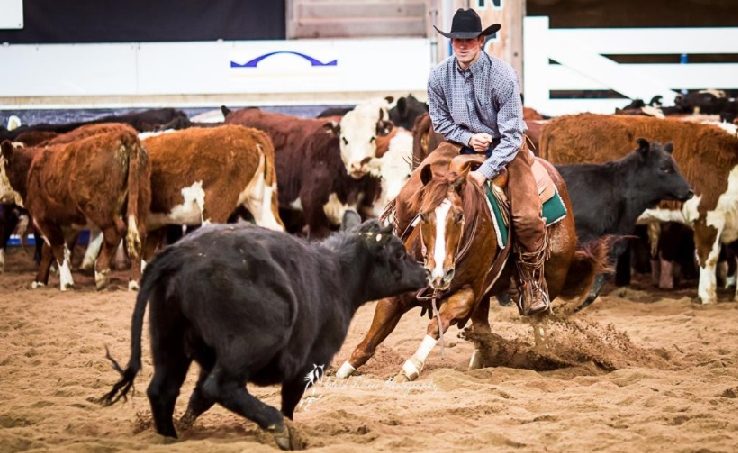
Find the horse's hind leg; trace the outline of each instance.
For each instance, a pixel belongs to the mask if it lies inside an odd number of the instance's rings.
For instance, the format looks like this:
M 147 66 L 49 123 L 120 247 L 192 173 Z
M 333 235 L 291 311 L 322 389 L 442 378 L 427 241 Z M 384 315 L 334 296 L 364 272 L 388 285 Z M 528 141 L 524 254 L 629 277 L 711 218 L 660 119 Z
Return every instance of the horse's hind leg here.
M 425 361 L 433 348 L 443 333 L 445 333 L 453 321 L 466 318 L 472 311 L 475 298 L 472 288 L 465 288 L 456 292 L 443 303 L 437 316 L 432 319 L 428 327 L 427 334 L 415 354 L 403 364 L 401 375 L 410 380 L 416 379 L 423 367 Z
M 414 296 L 402 296 L 395 298 L 386 298 L 378 301 L 375 310 L 375 314 L 371 326 L 364 339 L 355 349 L 349 359 L 342 364 L 336 374 L 337 378 L 343 379 L 347 378 L 359 367 L 366 363 L 374 354 L 377 346 L 383 342 L 386 338 L 394 329 L 403 315 L 415 305 L 415 297 Z

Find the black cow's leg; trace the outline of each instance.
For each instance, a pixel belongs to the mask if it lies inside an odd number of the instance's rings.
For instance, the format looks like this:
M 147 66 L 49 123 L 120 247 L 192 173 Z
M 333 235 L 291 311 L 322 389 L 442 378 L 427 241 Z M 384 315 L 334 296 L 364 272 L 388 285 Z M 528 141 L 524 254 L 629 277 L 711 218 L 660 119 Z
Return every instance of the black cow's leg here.
M 151 329 L 151 352 L 155 371 L 147 391 L 148 396 L 157 432 L 162 435 L 176 438 L 176 432 L 173 422 L 173 416 L 176 400 L 187 373 L 191 360 L 185 352 L 185 340 L 181 330 L 182 318 L 175 313 L 163 309 L 153 302 L 150 308 L 150 324 L 155 327 Z
M 290 419 L 293 419 L 294 410 L 300 401 L 307 385 L 304 380 L 304 376 L 311 370 L 307 369 L 304 373 L 297 373 L 300 378 L 283 382 L 281 391 L 282 401 L 282 414 Z
M 189 429 L 194 423 L 199 416 L 208 410 L 214 405 L 215 401 L 207 397 L 206 396 L 202 388 L 204 383 L 211 371 L 211 367 L 206 368 L 204 366 L 201 370 L 199 377 L 189 401 L 185 414 L 180 418 L 179 423 L 180 429 Z
M 621 287 L 627 286 L 630 284 L 631 272 L 631 259 L 630 246 L 626 245 L 621 254 L 617 258 L 616 273 L 615 282 L 616 286 Z
M 595 276 L 593 283 L 587 296 L 582 303 L 575 311 L 578 311 L 592 304 L 599 295 L 604 284 L 605 280 L 605 274 L 599 274 Z
M 215 401 L 235 413 L 243 416 L 256 423 L 263 429 L 273 432 L 275 440 L 281 449 L 292 449 L 292 436 L 283 416 L 277 409 L 264 403 L 255 397 L 249 394 L 245 386 L 246 376 L 238 376 L 217 364 L 203 384 L 203 391 L 206 397 Z

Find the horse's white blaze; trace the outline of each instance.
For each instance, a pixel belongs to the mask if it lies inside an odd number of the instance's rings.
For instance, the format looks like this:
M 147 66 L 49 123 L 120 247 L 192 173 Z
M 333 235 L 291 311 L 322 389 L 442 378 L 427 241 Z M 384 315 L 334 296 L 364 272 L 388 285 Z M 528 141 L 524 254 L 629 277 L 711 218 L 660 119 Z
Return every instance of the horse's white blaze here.
M 435 263 L 435 265 L 431 273 L 431 279 L 446 277 L 443 267 L 447 252 L 446 247 L 446 218 L 451 206 L 450 200 L 446 199 L 435 209 L 436 225 L 436 235 L 433 254 Z
M 200 224 L 204 223 L 204 199 L 205 193 L 203 189 L 203 180 L 194 182 L 192 186 L 182 188 L 181 192 L 184 200 L 183 203 L 172 208 L 168 214 L 149 213 L 149 224 L 153 225 L 172 224 Z

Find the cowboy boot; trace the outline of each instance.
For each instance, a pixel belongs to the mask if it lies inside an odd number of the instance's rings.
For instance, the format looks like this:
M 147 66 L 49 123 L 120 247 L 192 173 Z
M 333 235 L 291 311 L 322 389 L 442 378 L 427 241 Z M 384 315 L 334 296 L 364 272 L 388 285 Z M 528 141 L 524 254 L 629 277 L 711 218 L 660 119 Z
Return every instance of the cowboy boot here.
M 531 252 L 518 251 L 517 267 L 518 271 L 518 287 L 519 295 L 518 306 L 521 314 L 529 316 L 544 312 L 549 309 L 550 303 L 544 272 L 544 264 L 547 253 L 547 245 L 545 240 L 539 250 Z

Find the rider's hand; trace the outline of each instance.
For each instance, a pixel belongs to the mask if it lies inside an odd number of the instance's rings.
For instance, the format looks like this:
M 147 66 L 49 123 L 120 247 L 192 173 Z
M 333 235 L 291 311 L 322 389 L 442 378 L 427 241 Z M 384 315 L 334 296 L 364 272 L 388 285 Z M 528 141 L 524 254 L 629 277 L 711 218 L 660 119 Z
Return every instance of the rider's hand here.
M 470 139 L 468 145 L 476 152 L 486 152 L 492 142 L 492 136 L 487 133 L 474 133 Z
M 482 187 L 486 181 L 486 177 L 480 173 L 481 172 L 475 170 L 469 173 L 469 177 L 478 185 Z

